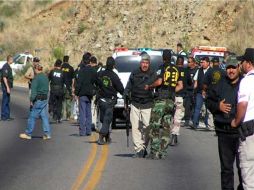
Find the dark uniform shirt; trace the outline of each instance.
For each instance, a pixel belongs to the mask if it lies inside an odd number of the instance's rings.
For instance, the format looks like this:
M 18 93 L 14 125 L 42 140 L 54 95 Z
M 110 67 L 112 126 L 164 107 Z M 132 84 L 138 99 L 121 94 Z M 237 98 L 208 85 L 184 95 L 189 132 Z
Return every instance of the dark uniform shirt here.
M 61 69 L 55 69 L 51 70 L 48 77 L 50 82 L 50 88 L 52 92 L 61 93 L 63 93 L 63 89 L 64 81 L 63 73 Z
M 178 68 L 179 72 L 183 82 L 183 89 L 176 93 L 176 96 L 179 96 L 184 97 L 186 93 L 187 89 L 187 87 L 192 85 L 192 80 L 188 69 L 187 68 L 179 67 Z
M 216 86 L 219 81 L 223 78 L 225 78 L 225 71 L 223 70 L 218 66 L 212 66 L 214 67 L 210 69 L 212 70 L 206 74 L 204 80 L 204 84 L 207 85 L 208 89 L 209 90 L 215 86 Z
M 42 95 L 47 96 L 49 89 L 49 81 L 46 75 L 42 73 L 38 73 L 32 81 L 31 90 L 30 102 L 31 100 L 32 102 L 36 100 L 36 98 L 38 95 Z
M 163 65 L 162 65 L 159 71 L 159 75 L 158 77 L 162 79 L 162 83 L 161 86 L 159 86 L 157 90 L 158 92 L 158 99 L 167 99 L 169 98 L 174 99 L 175 97 L 175 89 L 178 81 L 182 81 L 182 79 L 179 71 L 177 67 L 178 66 L 176 66 L 172 64 L 165 64 Z
M 7 79 L 8 84 L 10 88 L 13 88 L 13 78 L 12 69 L 8 63 L 5 63 L 2 68 L 2 77 L 1 79 L 2 85 L 5 85 L 3 79 L 3 77 L 6 77 Z
M 111 70 L 106 70 L 98 73 L 98 85 L 100 90 L 99 91 L 99 96 L 100 98 L 104 98 L 115 99 L 116 101 L 117 96 L 117 92 L 120 92 L 118 93 L 123 94 L 124 90 L 123 84 L 117 74 L 115 73 Z
M 74 70 L 72 66 L 68 63 L 63 63 L 62 66 L 63 76 L 65 83 L 67 89 L 69 90 L 71 89 L 72 81 L 72 80 L 75 76 Z

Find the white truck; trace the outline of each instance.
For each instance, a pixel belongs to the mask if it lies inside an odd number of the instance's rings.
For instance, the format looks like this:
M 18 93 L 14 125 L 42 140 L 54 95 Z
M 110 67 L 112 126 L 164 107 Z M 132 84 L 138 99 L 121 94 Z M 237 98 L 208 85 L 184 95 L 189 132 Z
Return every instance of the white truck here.
M 13 64 L 11 64 L 11 67 L 13 71 L 13 75 L 14 75 L 18 72 L 16 71 L 21 71 L 27 64 L 32 63 L 33 55 L 32 55 L 28 53 L 20 53 L 16 54 L 13 58 Z M 0 61 L 0 69 L 2 69 L 3 65 L 7 62 L 5 61 Z

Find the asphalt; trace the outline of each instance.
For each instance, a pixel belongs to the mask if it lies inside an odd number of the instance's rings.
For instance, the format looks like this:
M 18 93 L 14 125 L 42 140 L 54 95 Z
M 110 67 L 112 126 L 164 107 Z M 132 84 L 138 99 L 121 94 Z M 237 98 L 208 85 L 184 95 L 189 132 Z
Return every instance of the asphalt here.
M 156 189 L 163 190 L 216 190 L 220 189 L 220 169 L 217 144 L 217 138 L 214 132 L 202 131 L 195 131 L 188 128 L 182 128 L 178 146 L 168 148 L 168 157 L 164 160 L 156 160 L 136 159 L 132 158 L 133 150 L 131 142 L 130 147 L 126 147 L 126 141 L 125 130 L 121 129 L 114 129 L 112 132 L 112 143 L 108 146 L 109 150 L 108 154 L 103 154 L 103 150 L 102 146 L 97 146 L 94 142 L 95 137 L 79 137 L 77 126 L 67 122 L 57 125 L 52 125 L 52 139 L 48 141 L 42 140 L 42 133 L 40 120 L 37 123 L 32 140 L 27 141 L 18 138 L 19 133 L 23 132 L 25 128 L 27 120 L 29 104 L 28 99 L 28 90 L 16 87 L 12 92 L 11 99 L 11 111 L 12 115 L 15 119 L 12 121 L 0 121 L 0 190 L 7 190 L 70 190 L 79 180 L 80 184 L 77 189 L 90 189 L 85 185 L 90 181 L 98 181 L 92 189 L 103 190 L 152 190 Z M 89 166 L 88 161 L 92 163 L 86 176 L 80 177 L 81 172 L 85 173 L 85 168 Z M 95 145 L 97 150 L 95 158 L 91 159 Z M 101 163 L 104 156 L 105 166 Z M 237 176 L 235 180 L 237 183 Z

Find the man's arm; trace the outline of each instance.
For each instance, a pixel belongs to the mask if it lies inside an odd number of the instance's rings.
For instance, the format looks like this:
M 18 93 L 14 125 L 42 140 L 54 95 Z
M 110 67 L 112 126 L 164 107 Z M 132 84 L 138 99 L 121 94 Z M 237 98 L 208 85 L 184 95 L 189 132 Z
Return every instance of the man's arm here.
M 27 71 L 24 76 L 25 76 L 25 78 L 30 80 L 34 78 L 34 74 L 33 69 L 31 66 Z
M 178 81 L 175 89 L 175 92 L 178 92 L 183 89 L 183 81 Z
M 159 78 L 150 85 L 145 85 L 145 90 L 152 89 L 157 87 L 161 85 L 162 83 L 162 78 Z
M 10 94 L 10 88 L 8 83 L 8 79 L 5 77 L 3 77 L 3 80 L 6 87 L 7 93 Z
M 245 116 L 248 104 L 248 102 L 244 101 L 243 102 L 239 102 L 237 105 L 237 113 L 235 119 L 232 120 L 231 125 L 232 127 L 236 127 L 240 125 L 243 120 Z

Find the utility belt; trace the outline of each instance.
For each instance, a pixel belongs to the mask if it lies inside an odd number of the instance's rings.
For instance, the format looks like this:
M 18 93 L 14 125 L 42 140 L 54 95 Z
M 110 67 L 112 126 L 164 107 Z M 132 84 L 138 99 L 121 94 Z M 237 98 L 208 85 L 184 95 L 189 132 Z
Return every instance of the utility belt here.
M 155 97 L 156 97 L 156 99 L 164 100 L 167 99 L 172 99 L 174 102 L 175 98 L 175 92 L 171 92 L 173 91 L 169 89 L 159 89 L 158 92 L 155 93 L 157 93 Z
M 245 122 L 238 128 L 241 140 L 244 141 L 246 140 L 246 137 L 251 136 L 254 134 L 254 120 L 250 120 L 250 121 Z
M 110 104 L 116 104 L 117 102 L 117 100 L 113 95 L 112 98 L 100 98 L 99 100 L 105 103 Z
M 131 97 L 131 100 L 134 102 L 136 102 L 140 104 L 145 104 L 149 103 L 153 101 L 151 98 L 145 98 Z
M 36 100 L 42 100 L 40 101 L 47 100 L 47 95 L 41 94 L 36 96 Z

